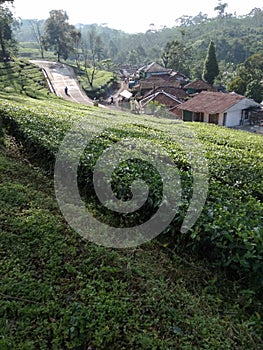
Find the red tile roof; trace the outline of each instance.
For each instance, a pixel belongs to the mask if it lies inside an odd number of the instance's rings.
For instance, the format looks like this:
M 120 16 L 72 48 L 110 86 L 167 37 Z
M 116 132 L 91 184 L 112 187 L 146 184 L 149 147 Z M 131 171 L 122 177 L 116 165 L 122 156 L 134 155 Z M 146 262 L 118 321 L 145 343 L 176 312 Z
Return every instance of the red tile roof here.
M 222 113 L 239 102 L 246 97 L 233 93 L 212 92 L 208 91 L 202 91 L 201 93 L 195 96 L 186 102 L 178 106 L 178 109 L 191 111 L 194 112 L 202 112 L 211 114 L 218 113 Z
M 156 101 L 161 104 L 163 104 L 169 107 L 170 108 L 177 105 L 181 103 L 181 101 L 179 100 L 174 96 L 164 91 L 160 91 L 153 93 L 153 94 L 146 97 L 140 101 L 141 106 L 145 107 L 144 106 L 149 102 L 152 101 Z
M 212 86 L 206 82 L 201 80 L 196 80 L 192 82 L 191 82 L 184 86 L 184 89 L 202 90 L 212 91 L 216 91 L 216 89 Z

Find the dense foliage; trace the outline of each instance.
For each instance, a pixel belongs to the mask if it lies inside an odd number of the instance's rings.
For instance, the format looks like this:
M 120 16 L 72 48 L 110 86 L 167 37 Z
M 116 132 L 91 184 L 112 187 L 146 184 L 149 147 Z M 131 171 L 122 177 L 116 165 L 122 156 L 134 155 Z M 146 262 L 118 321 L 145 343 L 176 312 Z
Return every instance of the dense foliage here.
M 10 60 L 11 56 L 16 52 L 17 44 L 13 34 L 13 28 L 16 24 L 16 21 L 12 13 L 9 8 L 4 6 L 5 5 L 0 5 L 0 60 L 5 62 Z
M 155 243 L 147 244 L 136 249 L 115 250 L 97 246 L 82 239 L 66 225 L 58 209 L 54 195 L 52 182 L 18 156 L 18 151 L 13 140 L 6 138 L 8 150 L 0 149 L 0 252 L 1 256 L 0 273 L 1 277 L 0 306 L 0 349 L 33 350 L 37 349 L 50 350 L 120 349 L 163 350 L 173 349 L 184 350 L 214 349 L 221 350 L 238 350 L 244 347 L 249 350 L 258 350 L 262 348 L 260 311 L 261 307 L 253 291 L 227 279 L 225 275 L 207 265 L 188 256 L 169 255 L 167 249 Z
M 228 87 L 229 91 L 234 91 L 238 93 L 243 94 L 242 93 L 250 98 L 252 98 L 259 103 L 263 101 L 263 54 L 254 54 L 246 59 L 244 63 L 240 64 L 237 68 L 232 81 L 229 82 Z
M 73 121 L 80 121 L 84 118 L 87 125 L 96 125 L 102 123 L 105 129 L 102 138 L 86 150 L 88 156 L 83 157 L 79 175 L 79 181 L 82 193 L 90 200 L 90 205 L 97 213 L 100 209 L 88 184 L 92 183 L 92 171 L 94 162 L 104 149 L 111 143 L 126 137 L 135 137 L 139 145 L 150 139 L 157 149 L 164 147 L 172 156 L 179 169 L 184 187 L 182 200 L 179 212 L 172 223 L 167 229 L 163 238 L 173 247 L 202 252 L 218 262 L 222 266 L 229 266 L 238 273 L 245 274 L 260 286 L 262 282 L 262 188 L 263 171 L 262 160 L 262 137 L 258 135 L 248 134 L 211 125 L 199 124 L 190 124 L 188 127 L 193 129 L 202 143 L 209 166 L 209 192 L 203 212 L 191 231 L 182 235 L 179 230 L 191 198 L 193 184 L 187 156 L 180 152 L 176 143 L 172 143 L 168 132 L 177 126 L 173 121 L 165 121 L 158 128 L 158 122 L 152 122 L 151 117 L 137 116 L 135 120 L 131 116 L 122 115 L 106 110 L 95 110 L 91 108 L 83 108 L 77 111 L 70 105 L 61 106 L 50 102 L 48 107 L 39 101 L 35 105 L 31 102 L 29 106 L 18 103 L 3 103 L 1 109 L 1 116 L 5 126 L 10 133 L 22 142 L 35 161 L 52 171 L 56 152 L 62 139 Z M 150 197 L 143 211 L 127 218 L 104 211 L 105 220 L 119 225 L 128 224 L 144 220 L 153 214 L 159 200 L 158 193 L 158 177 L 150 175 L 154 195 Z M 127 174 L 124 181 L 120 179 L 124 172 L 117 173 L 116 192 L 120 191 L 126 197 L 130 190 L 125 188 L 135 174 L 147 178 L 147 167 L 143 164 L 138 164 L 132 173 Z M 40 111 L 43 104 L 43 112 Z

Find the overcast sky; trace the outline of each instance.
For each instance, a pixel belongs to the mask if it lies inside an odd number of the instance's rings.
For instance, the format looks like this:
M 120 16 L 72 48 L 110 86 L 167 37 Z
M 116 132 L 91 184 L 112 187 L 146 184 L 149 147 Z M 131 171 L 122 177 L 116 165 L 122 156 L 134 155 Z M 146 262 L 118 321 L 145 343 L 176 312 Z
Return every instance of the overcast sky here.
M 146 0 L 111 0 L 95 0 L 91 1 L 87 0 L 43 0 L 39 1 L 25 0 L 14 0 L 15 16 L 24 19 L 45 19 L 49 17 L 49 12 L 52 10 L 62 9 L 66 11 L 68 15 L 70 24 L 84 23 L 82 24 L 90 24 L 94 23 L 101 24 L 107 24 L 108 27 L 122 30 L 129 33 L 144 32 L 148 29 L 152 23 L 158 28 L 164 26 L 171 27 L 175 25 L 175 20 L 183 15 L 195 16 L 200 12 L 207 14 L 211 17 L 215 16 L 216 12 L 212 9 L 218 4 L 218 0 L 189 0 L 185 1 L 167 0 L 162 0 L 158 2 Z M 225 12 L 241 15 L 248 14 L 254 7 L 263 8 L 263 0 L 224 0 L 228 5 Z

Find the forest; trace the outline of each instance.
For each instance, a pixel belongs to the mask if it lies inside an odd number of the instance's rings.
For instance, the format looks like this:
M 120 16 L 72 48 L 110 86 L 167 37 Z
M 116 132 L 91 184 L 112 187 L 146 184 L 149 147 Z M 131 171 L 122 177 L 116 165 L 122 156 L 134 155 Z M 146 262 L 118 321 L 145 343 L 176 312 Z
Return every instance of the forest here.
M 255 54 L 263 55 L 263 8 L 254 8 L 248 14 L 242 17 L 218 11 L 218 15 L 210 19 L 206 14 L 200 13 L 196 17 L 184 16 L 177 19 L 175 27 L 169 28 L 155 29 L 154 24 L 144 33 L 130 34 L 96 24 L 82 24 L 76 25 L 76 29 L 81 33 L 81 42 L 89 41 L 90 33 L 96 34 L 96 49 L 98 61 L 110 61 L 116 66 L 138 67 L 154 61 L 164 65 L 164 55 L 167 44 L 171 42 L 175 43 L 173 60 L 171 69 L 182 71 L 192 79 L 201 78 L 203 65 L 208 45 L 211 40 L 215 43 L 217 59 L 220 67 L 220 74 L 218 78 L 225 85 L 236 70 L 237 66 L 244 63 L 246 59 Z M 44 30 L 46 20 L 38 21 L 23 19 L 15 34 L 16 38 L 20 44 L 21 55 L 24 48 L 39 48 L 38 37 Z M 73 52 L 68 58 L 74 59 Z

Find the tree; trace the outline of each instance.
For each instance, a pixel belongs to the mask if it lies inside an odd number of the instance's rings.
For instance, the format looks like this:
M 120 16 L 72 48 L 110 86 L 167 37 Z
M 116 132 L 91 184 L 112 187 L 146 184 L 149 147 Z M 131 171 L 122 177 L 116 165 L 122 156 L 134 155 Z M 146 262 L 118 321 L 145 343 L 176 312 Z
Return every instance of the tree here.
M 68 23 L 68 17 L 66 12 L 62 10 L 51 10 L 50 13 L 50 17 L 46 20 L 45 25 L 44 44 L 45 42 L 46 49 L 53 49 L 57 56 L 57 60 L 59 63 L 62 56 L 66 60 L 68 57 L 69 53 L 73 51 L 73 34 L 76 30 L 74 26 Z
M 92 27 L 88 33 L 87 32 L 87 36 L 86 40 L 83 40 L 82 47 L 82 52 L 84 59 L 84 63 L 86 75 L 88 81 L 91 88 L 93 86 L 93 82 L 97 66 L 98 61 L 100 61 L 103 56 L 102 41 L 100 35 L 98 35 L 95 27 Z M 89 73 L 88 68 L 92 68 L 90 72 Z
M 248 82 L 246 93 L 245 91 L 245 95 L 249 98 L 254 99 L 256 102 L 261 103 L 263 100 L 263 85 L 262 81 L 256 80 L 254 80 L 249 83 Z
M 206 58 L 204 64 L 203 74 L 202 76 L 205 81 L 212 85 L 213 85 L 215 79 L 219 74 L 219 69 L 216 56 L 214 43 L 215 42 L 211 41 L 210 42 L 207 52 Z
M 81 43 L 81 32 L 75 30 L 70 33 L 73 45 L 73 52 L 75 56 L 75 59 L 78 69 L 80 69 L 80 65 L 81 49 L 80 45 Z
M 127 62 L 132 65 L 134 65 L 138 64 L 139 56 L 138 57 L 138 53 L 134 48 L 132 51 L 131 49 L 128 53 L 127 58 Z
M 229 84 L 228 89 L 231 88 L 235 91 L 241 93 L 240 88 L 241 88 L 244 95 L 255 100 L 255 101 L 260 102 L 263 100 L 263 88 L 262 84 L 263 78 L 263 55 L 259 54 L 254 54 L 246 59 L 243 63 L 239 65 L 236 71 L 236 76 Z
M 244 73 L 249 77 L 252 82 L 252 80 L 263 79 L 263 55 L 258 53 L 256 54 L 254 54 L 246 59 L 244 63 L 244 67 L 245 71 Z
M 33 33 L 33 35 L 39 47 L 40 55 L 41 53 L 41 58 L 44 59 L 44 52 L 45 46 L 44 39 L 42 33 L 43 25 L 43 21 L 35 20 L 31 20 L 30 23 Z
M 182 71 L 186 73 L 188 73 L 188 68 L 187 64 L 191 54 L 190 49 L 191 48 L 186 48 L 186 47 L 183 42 L 177 40 L 173 40 L 173 41 L 167 43 L 165 46 L 162 56 L 162 60 L 165 67 L 168 67 L 176 71 Z
M 241 78 L 240 77 L 236 77 L 236 78 L 227 84 L 227 90 L 231 92 L 235 92 L 241 95 L 244 95 L 246 91 L 247 87 L 247 85 L 245 81 Z
M 12 30 L 13 26 L 17 24 L 17 23 L 12 13 L 7 7 L 3 6 L 0 5 L 0 49 L 1 47 L 0 55 L 1 59 L 5 61 L 9 58 L 10 54 L 16 52 L 17 47 L 17 43 L 13 36 L 13 32 Z
M 254 99 L 256 102 L 260 102 L 261 103 L 263 99 L 263 83 L 262 85 L 263 77 L 263 55 L 259 54 L 254 54 L 246 59 L 243 65 L 243 66 L 240 70 L 240 74 L 245 78 L 247 82 L 247 86 L 245 95 L 250 98 Z
M 224 15 L 225 10 L 228 5 L 227 3 L 223 3 L 221 2 L 223 1 L 219 0 L 217 6 L 213 9 L 216 11 L 218 11 L 218 15 L 219 17 L 223 17 Z

